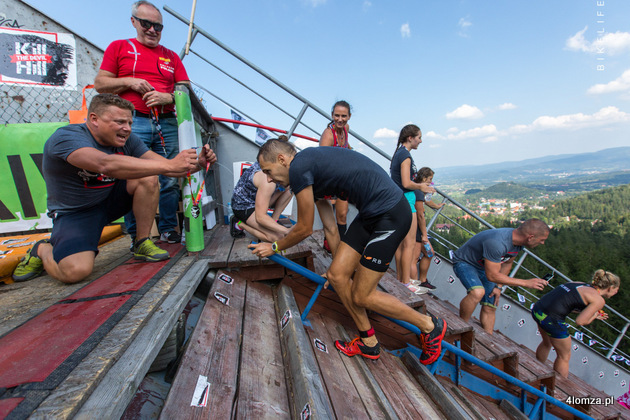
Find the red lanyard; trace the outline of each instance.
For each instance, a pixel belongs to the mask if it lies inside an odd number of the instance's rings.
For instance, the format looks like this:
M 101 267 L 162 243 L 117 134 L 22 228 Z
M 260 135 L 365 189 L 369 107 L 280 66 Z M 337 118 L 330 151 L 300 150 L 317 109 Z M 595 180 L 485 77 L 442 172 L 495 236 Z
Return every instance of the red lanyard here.
M 150 115 L 153 122 L 160 138 L 162 147 L 163 149 L 164 157 L 167 158 L 168 156 L 166 151 L 165 142 L 162 131 L 161 126 L 159 122 L 157 107 L 151 107 L 150 110 Z

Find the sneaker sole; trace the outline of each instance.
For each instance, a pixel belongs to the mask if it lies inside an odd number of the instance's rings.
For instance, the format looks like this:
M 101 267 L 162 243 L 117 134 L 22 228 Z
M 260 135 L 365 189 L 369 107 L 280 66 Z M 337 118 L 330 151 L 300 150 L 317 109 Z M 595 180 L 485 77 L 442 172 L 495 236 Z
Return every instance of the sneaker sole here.
M 44 269 L 38 273 L 30 273 L 20 276 L 12 276 L 12 279 L 16 282 L 21 282 L 30 280 L 39 276 L 43 273 Z
M 446 321 L 443 320 L 443 328 L 440 335 L 439 336 L 440 343 L 439 344 L 439 349 L 434 356 L 424 361 L 420 360 L 421 364 L 426 365 L 432 364 L 433 363 L 438 359 L 442 352 L 442 341 L 445 335 L 447 329 L 447 325 Z
M 337 345 L 336 341 L 335 344 L 335 346 L 340 352 L 349 357 L 352 357 L 358 355 L 362 356 L 365 358 L 373 360 L 380 358 L 380 354 L 376 355 L 369 355 L 361 353 L 349 354 Z
M 170 256 L 163 257 L 159 258 L 149 257 L 151 256 L 139 255 L 135 255 L 134 253 L 134 259 L 141 260 L 149 262 L 158 262 L 163 261 L 170 258 Z

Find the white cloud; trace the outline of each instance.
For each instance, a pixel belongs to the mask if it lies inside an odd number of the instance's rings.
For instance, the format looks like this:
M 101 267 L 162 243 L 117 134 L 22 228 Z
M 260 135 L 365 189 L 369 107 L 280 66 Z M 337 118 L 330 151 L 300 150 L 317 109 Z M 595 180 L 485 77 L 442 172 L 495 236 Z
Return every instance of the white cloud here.
M 459 26 L 463 29 L 464 29 L 471 26 L 473 24 L 466 18 L 460 18 L 458 25 Z
M 328 0 L 302 0 L 302 3 L 308 5 L 309 5 L 314 8 L 320 6 L 320 5 L 324 5 L 327 1 Z
M 423 139 L 444 139 L 444 136 L 443 136 L 439 134 L 434 131 L 430 131 L 426 133 L 423 133 Z
M 517 106 L 511 103 L 504 103 L 498 106 L 499 111 L 500 110 L 509 110 L 516 109 L 517 107 Z
M 591 87 L 587 91 L 587 93 L 592 94 L 601 94 L 619 92 L 630 91 L 630 70 L 626 70 L 620 77 L 608 83 L 604 84 L 597 84 Z
M 373 138 L 397 138 L 399 134 L 395 131 L 387 128 L 379 128 L 381 129 L 377 129 L 373 135 Z
M 483 112 L 475 106 L 471 106 L 466 104 L 464 104 L 453 111 L 446 114 L 446 119 L 478 119 L 484 116 Z
M 465 139 L 474 138 L 494 136 L 498 136 L 500 133 L 497 128 L 494 124 L 490 124 L 480 127 L 478 127 L 467 130 L 460 131 L 456 133 L 452 133 L 447 136 L 448 139 L 457 140 L 461 140 Z
M 372 5 L 371 1 L 367 0 L 364 0 L 362 7 L 363 11 L 366 12 Z
M 457 25 L 461 28 L 459 29 L 458 35 L 462 37 L 467 37 L 469 36 L 467 32 L 468 28 L 472 25 L 471 21 L 467 18 L 461 17 Z
M 613 33 L 598 33 L 594 41 L 589 41 L 584 36 L 589 26 L 585 26 L 583 30 L 579 31 L 567 40 L 565 44 L 566 49 L 574 51 L 579 51 L 588 53 L 612 55 L 620 54 L 630 49 L 630 33 L 617 31 Z
M 411 33 L 410 26 L 408 23 L 403 23 L 400 29 L 400 30 L 402 38 L 406 38 L 411 37 Z
M 515 134 L 524 133 L 534 131 L 557 130 L 574 130 L 587 128 L 604 126 L 622 122 L 630 122 L 630 113 L 624 112 L 613 106 L 607 106 L 592 114 L 586 114 L 580 113 L 555 116 L 543 116 L 536 118 L 530 125 L 517 125 L 510 128 L 509 132 Z

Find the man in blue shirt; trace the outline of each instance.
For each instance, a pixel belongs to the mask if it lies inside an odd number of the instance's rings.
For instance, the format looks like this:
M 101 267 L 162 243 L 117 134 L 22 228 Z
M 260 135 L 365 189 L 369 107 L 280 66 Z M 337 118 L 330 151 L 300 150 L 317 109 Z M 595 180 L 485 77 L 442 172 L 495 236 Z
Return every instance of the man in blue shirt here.
M 533 278 L 526 280 L 509 277 L 509 273 L 516 255 L 520 252 L 523 246 L 533 248 L 543 244 L 549 235 L 549 227 L 542 221 L 538 219 L 529 219 L 515 229 L 511 228 L 489 229 L 476 234 L 457 250 L 453 254 L 453 268 L 455 273 L 467 290 L 467 295 L 460 303 L 460 317 L 468 322 L 477 305 L 481 303 L 480 321 L 483 327 L 488 333 L 492 334 L 495 321 L 496 310 L 501 291 L 501 285 L 512 285 L 542 290 L 548 283 L 545 279 Z

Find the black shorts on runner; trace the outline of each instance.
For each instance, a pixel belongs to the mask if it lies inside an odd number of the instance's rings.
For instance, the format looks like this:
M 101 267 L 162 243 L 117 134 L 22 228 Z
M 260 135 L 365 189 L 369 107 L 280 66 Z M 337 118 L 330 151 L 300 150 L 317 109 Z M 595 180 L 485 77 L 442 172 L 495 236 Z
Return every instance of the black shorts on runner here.
M 364 267 L 377 272 L 386 272 L 397 248 L 409 231 L 411 224 L 411 211 L 407 199 L 403 196 L 395 206 L 386 212 L 364 220 L 359 213 L 349 227 L 343 240 L 347 244 L 362 255 L 360 262 Z
M 126 180 L 117 180 L 112 190 L 106 200 L 100 204 L 87 209 L 72 212 L 53 215 L 53 227 L 50 241 L 53 247 L 53 258 L 58 264 L 64 257 L 85 251 L 93 251 L 98 255 L 98 246 L 103 228 L 108 224 L 122 217 L 132 209 L 133 196 L 129 195 L 126 189 Z
M 234 209 L 233 211 L 234 215 L 236 218 L 244 223 L 246 223 L 249 217 L 254 213 L 255 209 L 254 207 L 244 210 L 238 210 Z

